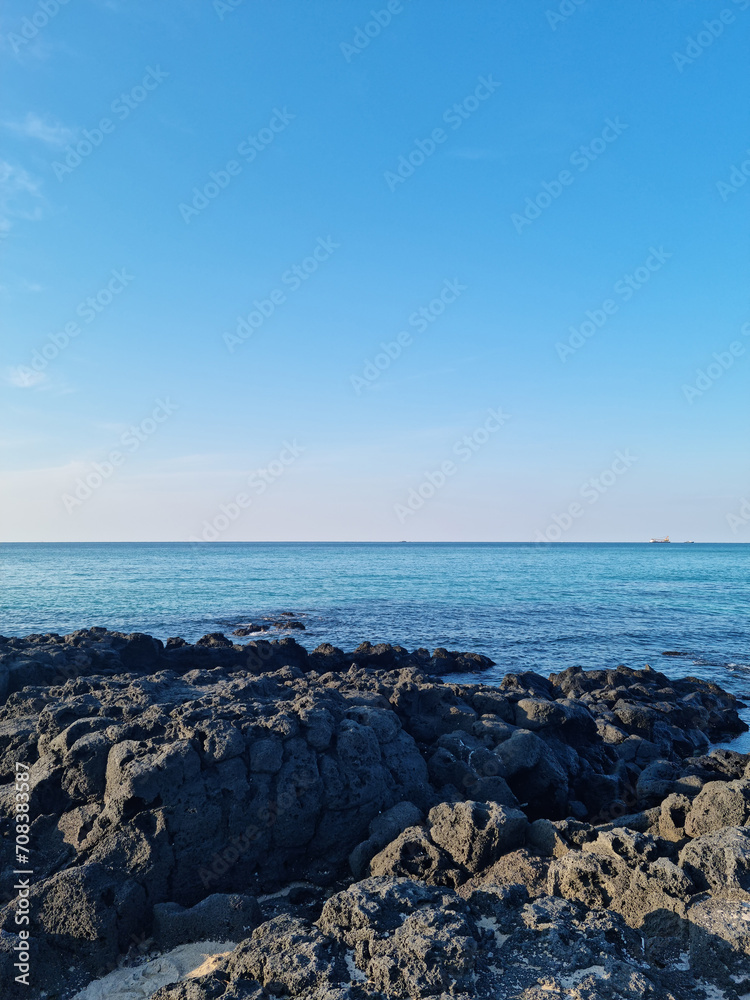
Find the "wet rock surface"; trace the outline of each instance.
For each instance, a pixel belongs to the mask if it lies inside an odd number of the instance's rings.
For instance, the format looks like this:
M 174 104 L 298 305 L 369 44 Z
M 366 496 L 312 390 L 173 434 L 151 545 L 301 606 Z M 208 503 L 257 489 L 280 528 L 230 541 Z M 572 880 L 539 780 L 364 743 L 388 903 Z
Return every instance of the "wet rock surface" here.
M 32 975 L 38 995 L 65 1000 L 135 950 L 166 949 L 202 939 L 227 940 L 230 953 L 210 972 L 158 990 L 158 1000 L 192 1000 L 291 997 L 325 1000 L 386 997 L 676 998 L 740 997 L 750 990 L 750 772 L 743 754 L 709 749 L 710 742 L 743 730 L 736 699 L 711 683 L 688 678 L 676 682 L 653 670 L 565 671 L 547 678 L 530 672 L 505 677 L 499 687 L 448 683 L 441 676 L 489 666 L 485 656 L 364 644 L 349 654 L 325 644 L 310 654 L 291 639 L 234 644 L 219 632 L 194 643 L 94 630 L 0 641 L 0 850 L 3 872 L 15 869 L 15 767 L 28 768 Z M 6 877 L 0 898 L 0 977 L 14 997 L 31 995 L 13 982 L 20 899 Z

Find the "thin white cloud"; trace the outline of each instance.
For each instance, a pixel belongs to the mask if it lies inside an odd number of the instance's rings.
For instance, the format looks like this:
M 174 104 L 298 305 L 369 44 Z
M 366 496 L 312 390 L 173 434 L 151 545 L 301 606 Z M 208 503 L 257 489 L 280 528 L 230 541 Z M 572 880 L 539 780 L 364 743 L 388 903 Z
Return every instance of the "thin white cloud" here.
M 47 144 L 62 147 L 72 140 L 76 134 L 74 130 L 58 122 L 53 122 L 46 120 L 30 111 L 23 122 L 3 122 L 3 128 L 19 136 L 37 140 Z
M 5 379 L 8 384 L 18 388 L 30 388 L 40 384 L 47 380 L 47 375 L 43 372 L 36 371 L 23 366 L 7 369 L 5 373 Z
M 37 221 L 42 218 L 42 204 L 41 181 L 35 178 L 23 168 L 12 164 L 0 159 L 0 241 L 9 235 L 14 220 Z
M 79 389 L 58 373 L 39 372 L 24 365 L 6 368 L 0 377 L 0 381 L 17 389 L 33 389 L 53 397 L 65 396 L 77 393 Z
M 25 40 L 14 31 L 0 33 L 0 51 L 10 54 L 22 63 L 32 59 L 40 61 L 48 59 L 55 50 L 63 47 L 58 43 L 54 44 L 40 35 L 32 40 Z
M 34 195 L 40 195 L 40 181 L 34 179 L 26 170 L 21 167 L 14 166 L 6 161 L 0 161 L 0 190 L 12 193 L 26 193 Z

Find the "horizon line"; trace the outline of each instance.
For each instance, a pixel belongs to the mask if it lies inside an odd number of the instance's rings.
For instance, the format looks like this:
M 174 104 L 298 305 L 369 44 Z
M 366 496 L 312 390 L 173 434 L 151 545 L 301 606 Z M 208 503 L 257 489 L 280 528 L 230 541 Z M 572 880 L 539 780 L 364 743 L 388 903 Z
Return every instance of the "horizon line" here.
M 229 539 L 211 541 L 201 540 L 90 540 L 83 541 L 57 540 L 38 541 L 34 540 L 0 540 L 0 545 L 170 545 L 201 546 L 260 545 L 464 545 L 532 545 L 542 547 L 572 545 L 633 545 L 654 544 L 662 548 L 665 544 L 674 545 L 692 544 L 703 545 L 750 545 L 750 541 L 683 540 L 664 543 L 647 540 L 638 541 L 608 540 L 549 541 L 529 540 L 389 540 L 331 540 L 235 540 Z

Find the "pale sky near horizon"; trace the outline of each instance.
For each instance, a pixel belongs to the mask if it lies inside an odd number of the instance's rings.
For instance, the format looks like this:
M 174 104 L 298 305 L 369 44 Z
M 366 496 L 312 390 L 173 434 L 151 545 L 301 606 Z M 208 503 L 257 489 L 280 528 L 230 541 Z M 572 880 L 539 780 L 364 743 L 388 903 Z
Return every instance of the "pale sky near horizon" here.
M 3 106 L 0 115 L 0 244 L 2 255 L 2 540 L 482 540 L 643 541 L 656 534 L 699 541 L 750 541 L 747 417 L 750 327 L 747 287 L 750 144 L 747 60 L 750 0 L 472 1 L 175 0 L 157 5 L 140 0 L 7 0 L 0 23 Z

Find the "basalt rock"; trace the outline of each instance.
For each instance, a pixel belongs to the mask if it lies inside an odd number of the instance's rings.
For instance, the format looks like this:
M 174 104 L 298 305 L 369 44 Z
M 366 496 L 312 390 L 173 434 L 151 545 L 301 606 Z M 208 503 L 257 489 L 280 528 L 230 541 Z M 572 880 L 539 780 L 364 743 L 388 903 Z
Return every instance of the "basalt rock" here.
M 595 841 L 584 844 L 581 852 L 569 851 L 550 866 L 548 888 L 551 894 L 583 903 L 590 908 L 607 910 L 621 914 L 628 925 L 642 932 L 649 958 L 658 962 L 676 961 L 687 943 L 685 917 L 689 900 L 699 891 L 689 874 L 666 856 L 653 838 L 621 829 L 601 834 Z
M 409 878 L 435 886 L 447 886 L 456 887 L 466 880 L 467 872 L 458 866 L 450 854 L 434 843 L 427 830 L 421 826 L 413 826 L 406 829 L 370 861 L 369 871 L 372 876 L 381 877 Z
M 422 821 L 422 812 L 411 802 L 402 802 L 376 817 L 370 824 L 368 839 L 359 844 L 350 855 L 349 864 L 353 875 L 357 878 L 362 877 L 366 868 L 376 854 L 399 836 L 406 829 Z
M 263 919 L 256 898 L 237 894 L 212 894 L 191 908 L 185 908 L 171 902 L 154 905 L 153 911 L 153 937 L 158 947 L 167 950 L 186 943 L 204 940 L 209 930 L 213 940 L 228 941 L 244 940 Z
M 413 826 L 406 829 L 371 860 L 370 869 L 371 875 L 415 878 L 432 885 L 459 886 L 523 844 L 528 822 L 524 813 L 489 802 L 466 801 L 454 803 L 442 803 L 431 810 L 425 826 Z
M 700 900 L 688 910 L 689 932 L 689 952 L 691 965 L 717 981 L 728 991 L 729 996 L 743 984 L 746 988 L 750 980 L 750 922 L 748 918 L 748 904 L 740 900 L 705 898 Z
M 495 803 L 485 803 L 466 801 L 453 804 L 442 803 L 431 810 L 428 817 L 429 833 L 433 842 L 449 854 L 457 865 L 472 874 L 485 869 L 522 844 L 528 824 L 527 816 L 519 810 L 506 808 Z
M 684 997 L 674 949 L 702 955 L 708 933 L 729 944 L 735 916 L 697 908 L 702 901 L 750 899 L 747 757 L 728 751 L 705 752 L 708 738 L 742 729 L 735 698 L 700 680 L 671 681 L 654 671 L 566 671 L 546 679 L 532 672 L 507 676 L 499 687 L 443 681 L 434 675 L 487 667 L 486 657 L 364 643 L 349 654 L 327 644 L 310 653 L 291 639 L 234 644 L 219 632 L 193 643 L 94 630 L 0 641 L 0 677 L 8 694 L 0 710 L 0 855 L 3 871 L 12 871 L 16 762 L 28 768 L 29 832 L 35 858 L 31 898 L 39 918 L 34 987 L 62 999 L 118 962 L 136 942 L 158 940 L 163 947 L 196 937 L 206 923 L 240 948 L 212 975 L 174 986 L 174 1000 L 292 995 L 314 1000 L 404 997 L 520 995 L 575 995 Z M 18 897 L 7 882 L 0 896 L 0 971 L 5 976 L 16 943 Z M 734 954 L 720 943 L 719 978 Z M 640 961 L 637 984 L 624 973 Z
M 728 828 L 692 840 L 680 851 L 679 864 L 692 878 L 699 890 L 706 890 L 718 897 L 730 896 L 750 902 L 750 828 Z
M 684 827 L 686 834 L 691 837 L 698 837 L 721 830 L 726 827 L 745 826 L 750 818 L 750 780 L 743 779 L 726 782 L 708 782 L 693 801 L 686 815 Z
M 483 888 L 464 899 L 450 890 L 424 886 L 408 879 L 370 879 L 357 883 L 329 898 L 317 922 L 275 918 L 260 926 L 207 976 L 166 987 L 155 995 L 155 1000 L 268 1000 L 274 996 L 292 996 L 300 1000 L 418 1000 L 450 996 L 462 1000 L 495 1000 L 500 997 L 540 1000 L 549 996 L 579 1000 L 648 998 L 658 1000 L 706 1000 L 688 974 L 677 972 L 667 977 L 644 967 L 640 938 L 614 914 L 589 912 L 581 905 L 545 896 L 530 902 L 519 886 Z
M 179 637 L 171 637 L 166 643 L 142 633 L 127 634 L 93 626 L 63 636 L 53 633 L 15 638 L 0 637 L 0 701 L 30 685 L 55 686 L 77 677 L 95 674 L 109 676 L 124 671 L 136 674 L 151 674 L 163 669 L 182 674 L 195 670 L 213 670 L 219 668 L 232 672 L 259 674 L 293 664 L 304 672 L 313 669 L 321 671 L 347 669 L 353 664 L 381 669 L 398 670 L 413 667 L 438 676 L 450 673 L 475 673 L 494 665 L 490 658 L 477 653 L 448 651 L 440 646 L 431 653 L 423 649 L 410 652 L 398 645 L 362 643 L 350 654 L 324 643 L 311 653 L 290 637 L 270 641 L 263 639 L 237 644 L 221 632 L 209 633 L 191 644 Z M 253 624 L 236 628 L 233 634 L 242 637 L 266 631 L 270 625 Z M 304 624 L 293 618 L 284 618 L 272 623 L 278 627 L 305 630 Z
M 297 918 L 280 916 L 260 925 L 249 939 L 238 946 L 228 959 L 226 970 L 232 980 L 253 980 L 265 987 L 269 994 L 279 996 L 299 996 L 314 989 L 335 987 L 349 980 L 344 950 L 338 942 L 325 935 L 317 928 Z

